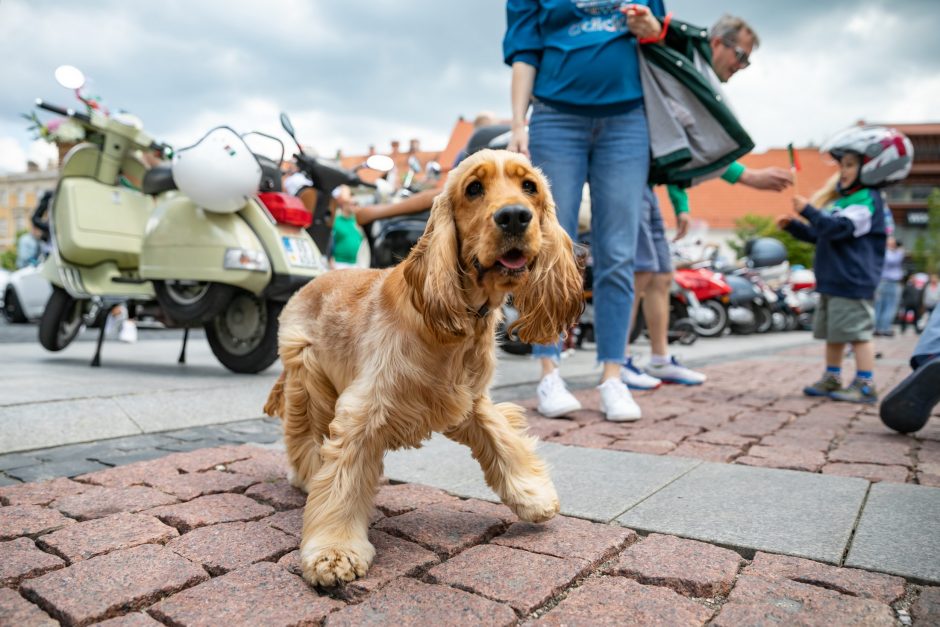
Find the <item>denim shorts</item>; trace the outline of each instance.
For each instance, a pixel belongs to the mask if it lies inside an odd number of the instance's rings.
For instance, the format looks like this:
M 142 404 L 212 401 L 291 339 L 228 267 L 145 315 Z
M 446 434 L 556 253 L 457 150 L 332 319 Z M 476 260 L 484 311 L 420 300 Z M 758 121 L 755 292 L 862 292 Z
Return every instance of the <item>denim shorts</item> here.
M 532 161 L 548 178 L 556 205 L 559 222 L 573 240 L 577 238 L 577 221 L 584 182 L 590 183 L 593 274 L 593 299 L 598 362 L 622 362 L 634 293 L 633 279 L 637 232 L 649 170 L 649 138 L 645 110 L 641 103 L 625 113 L 603 117 L 592 117 L 562 112 L 544 103 L 535 102 L 529 128 L 529 147 Z M 559 359 L 560 345 L 534 347 L 533 356 Z
M 648 186 L 644 194 L 642 211 L 638 231 L 635 267 L 635 272 L 668 273 L 672 271 L 672 264 L 669 243 L 666 237 L 664 224 L 656 195 Z

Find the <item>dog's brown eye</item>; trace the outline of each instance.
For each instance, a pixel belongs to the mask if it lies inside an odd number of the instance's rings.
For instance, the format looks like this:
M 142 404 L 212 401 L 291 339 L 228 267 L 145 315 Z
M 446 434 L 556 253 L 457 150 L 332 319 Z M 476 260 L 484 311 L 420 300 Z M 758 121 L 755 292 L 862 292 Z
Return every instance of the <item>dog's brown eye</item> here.
M 537 194 L 537 186 L 533 181 L 529 180 L 524 180 L 522 183 L 522 190 L 526 193 L 532 195 Z
M 480 181 L 473 181 L 467 185 L 465 192 L 468 198 L 475 198 L 483 195 L 484 191 L 484 187 Z

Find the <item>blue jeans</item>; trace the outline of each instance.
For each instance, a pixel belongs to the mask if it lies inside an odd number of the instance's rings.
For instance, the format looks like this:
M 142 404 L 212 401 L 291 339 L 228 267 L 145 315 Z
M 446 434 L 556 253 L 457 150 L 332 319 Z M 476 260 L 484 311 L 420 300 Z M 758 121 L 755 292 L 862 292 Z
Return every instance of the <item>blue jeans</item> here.
M 559 112 L 546 104 L 537 102 L 533 108 L 529 129 L 529 147 L 532 161 L 549 179 L 560 223 L 573 240 L 577 237 L 578 214 L 584 182 L 590 183 L 593 272 L 593 301 L 595 313 L 595 334 L 598 362 L 622 362 L 634 293 L 633 272 L 639 219 L 649 170 L 649 140 L 645 111 L 641 105 L 624 114 L 597 118 Z M 533 356 L 559 360 L 560 344 L 534 347 Z
M 916 368 L 926 363 L 940 354 L 940 306 L 936 306 L 933 310 L 928 321 L 927 325 L 914 350 L 911 361 L 912 368 Z
M 888 332 L 891 330 L 897 311 L 901 293 L 901 287 L 898 281 L 881 280 L 877 288 L 875 296 L 875 331 L 882 333 Z

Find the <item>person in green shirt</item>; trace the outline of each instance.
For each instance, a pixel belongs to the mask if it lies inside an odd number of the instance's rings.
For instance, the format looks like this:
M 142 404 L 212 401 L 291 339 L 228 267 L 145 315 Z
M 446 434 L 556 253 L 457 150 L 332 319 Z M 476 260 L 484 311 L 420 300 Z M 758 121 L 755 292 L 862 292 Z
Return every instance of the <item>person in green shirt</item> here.
M 332 268 L 355 267 L 363 237 L 362 230 L 358 227 L 355 212 L 355 205 L 352 200 L 349 188 L 344 185 L 337 188 L 334 192 L 335 206 L 332 228 L 332 242 L 330 258 L 330 264 Z
M 672 282 L 672 262 L 664 225 L 656 197 L 651 188 L 645 194 L 638 235 L 635 265 L 635 298 L 631 315 L 632 326 L 641 299 L 651 345 L 651 358 L 643 370 L 633 363 L 629 353 L 621 367 L 621 380 L 632 389 L 648 390 L 658 387 L 664 382 L 697 385 L 705 381 L 705 375 L 685 367 L 669 354 L 667 347 L 669 307 L 669 294 Z M 721 82 L 726 82 L 737 72 L 749 66 L 750 53 L 759 45 L 759 39 L 753 29 L 741 18 L 725 15 L 710 29 L 711 67 Z M 727 168 L 720 177 L 732 184 L 740 183 L 761 190 L 780 191 L 792 184 L 792 176 L 787 170 L 777 167 L 749 169 L 736 161 Z M 689 202 L 685 189 L 668 185 L 668 194 L 676 215 L 677 230 L 674 241 L 681 239 L 687 234 L 689 226 Z

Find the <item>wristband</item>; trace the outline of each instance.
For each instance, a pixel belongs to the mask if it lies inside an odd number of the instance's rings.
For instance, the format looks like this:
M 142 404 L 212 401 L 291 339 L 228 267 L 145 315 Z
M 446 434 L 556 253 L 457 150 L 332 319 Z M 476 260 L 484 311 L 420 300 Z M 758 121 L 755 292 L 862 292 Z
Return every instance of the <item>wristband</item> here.
M 653 37 L 639 38 L 638 41 L 641 44 L 658 43 L 664 40 L 667 34 L 669 24 L 673 13 L 669 12 L 665 17 L 662 23 L 660 32 L 657 36 Z

